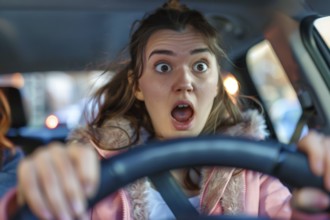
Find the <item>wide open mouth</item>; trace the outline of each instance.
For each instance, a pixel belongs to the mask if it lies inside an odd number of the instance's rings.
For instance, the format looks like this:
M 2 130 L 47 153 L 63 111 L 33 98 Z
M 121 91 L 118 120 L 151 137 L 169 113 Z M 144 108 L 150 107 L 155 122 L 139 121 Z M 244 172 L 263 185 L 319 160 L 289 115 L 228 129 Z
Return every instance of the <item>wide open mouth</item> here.
M 171 112 L 172 117 L 177 121 L 182 123 L 190 121 L 190 120 L 194 114 L 194 111 L 191 105 L 186 103 L 180 103 L 182 104 L 177 104 Z

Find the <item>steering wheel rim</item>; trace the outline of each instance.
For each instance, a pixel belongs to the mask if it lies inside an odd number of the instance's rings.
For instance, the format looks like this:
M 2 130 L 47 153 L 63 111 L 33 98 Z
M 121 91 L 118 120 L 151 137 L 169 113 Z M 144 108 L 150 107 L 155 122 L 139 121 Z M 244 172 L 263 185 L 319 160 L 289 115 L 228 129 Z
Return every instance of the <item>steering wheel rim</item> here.
M 92 207 L 108 195 L 114 192 L 128 184 L 140 178 L 158 173 L 163 171 L 193 166 L 221 166 L 238 167 L 264 173 L 276 177 L 286 184 L 296 187 L 314 187 L 326 191 L 323 185 L 323 178 L 314 175 L 309 168 L 307 157 L 303 154 L 294 150 L 287 145 L 274 141 L 257 141 L 245 138 L 232 137 L 220 135 L 213 136 L 204 136 L 184 138 L 163 141 L 152 142 L 142 146 L 135 147 L 125 152 L 105 160 L 101 161 L 101 179 L 99 189 L 94 198 L 88 201 L 88 207 Z M 18 214 L 15 219 L 35 219 L 29 210 L 26 206 Z M 238 219 L 232 216 L 222 216 L 216 219 Z M 239 219 L 264 219 L 260 217 L 253 218 L 240 216 Z M 214 219 L 214 217 L 200 216 L 202 217 L 197 219 Z

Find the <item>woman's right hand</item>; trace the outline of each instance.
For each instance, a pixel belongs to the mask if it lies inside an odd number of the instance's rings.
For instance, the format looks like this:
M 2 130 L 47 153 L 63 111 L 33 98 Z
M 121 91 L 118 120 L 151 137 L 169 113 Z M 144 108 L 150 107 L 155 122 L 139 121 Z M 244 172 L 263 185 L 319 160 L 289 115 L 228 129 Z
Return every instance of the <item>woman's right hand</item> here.
M 39 149 L 31 155 L 25 158 L 20 164 L 18 170 L 18 201 L 20 205 L 27 203 L 33 213 L 42 219 L 82 219 L 86 217 L 86 209 L 87 199 L 93 196 L 97 189 L 99 182 L 99 175 L 100 169 L 98 157 L 94 149 L 89 146 L 83 146 L 77 143 L 65 145 L 61 143 L 53 143 L 48 146 Z

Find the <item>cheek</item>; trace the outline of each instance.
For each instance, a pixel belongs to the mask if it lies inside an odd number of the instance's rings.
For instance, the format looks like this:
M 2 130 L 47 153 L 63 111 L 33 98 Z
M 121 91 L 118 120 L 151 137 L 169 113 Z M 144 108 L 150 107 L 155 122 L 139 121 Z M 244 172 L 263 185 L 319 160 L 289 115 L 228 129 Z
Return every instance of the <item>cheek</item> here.
M 139 93 L 141 93 L 143 95 L 144 99 L 144 101 L 150 97 L 148 95 L 152 92 L 152 88 L 148 82 L 145 77 L 145 73 L 143 73 L 141 78 L 139 79 L 138 84 L 138 89 Z
M 140 86 L 140 90 L 143 95 L 144 99 L 144 102 L 148 112 L 152 115 L 156 110 L 156 112 L 159 111 L 159 100 L 162 100 L 162 90 L 158 87 L 160 86 L 155 86 L 155 83 L 144 81 L 142 79 Z
M 212 93 L 213 97 L 214 99 L 217 95 L 219 90 L 219 86 L 218 83 L 216 84 L 212 87 L 211 95 Z
M 209 81 L 211 82 L 207 84 L 204 89 L 205 89 L 204 92 L 205 90 L 204 94 L 209 98 L 207 99 L 212 99 L 212 100 L 217 96 L 218 92 L 219 84 L 218 86 L 218 82 L 216 79 L 213 81 Z
M 204 107 L 204 114 L 208 115 L 211 110 L 212 107 L 214 103 L 216 97 L 218 93 L 218 85 L 214 83 L 210 84 L 209 83 L 207 87 L 206 85 L 204 92 L 201 94 L 203 94 L 203 98 L 202 96 L 200 102 L 202 107 L 203 105 Z
M 210 97 L 214 98 L 216 97 L 218 93 L 218 88 L 222 85 L 218 85 L 222 82 L 221 81 L 219 78 L 219 72 L 218 68 L 215 65 L 211 66 L 212 70 L 212 72 L 210 76 L 207 80 L 205 84 L 204 85 L 205 89 Z

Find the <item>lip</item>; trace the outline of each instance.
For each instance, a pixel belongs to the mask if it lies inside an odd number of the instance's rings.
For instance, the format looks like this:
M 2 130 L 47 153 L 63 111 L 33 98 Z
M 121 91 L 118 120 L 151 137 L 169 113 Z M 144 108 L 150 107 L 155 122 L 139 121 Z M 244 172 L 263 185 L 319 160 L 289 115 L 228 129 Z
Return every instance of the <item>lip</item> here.
M 180 122 L 173 118 L 171 114 L 172 123 L 175 129 L 178 130 L 187 130 L 192 127 L 192 123 L 194 118 L 195 118 L 195 110 L 193 105 L 190 101 L 186 100 L 179 100 L 181 101 L 177 101 L 172 107 L 172 111 L 176 106 L 181 105 L 188 105 L 192 108 L 193 114 L 189 119 L 188 121 L 184 122 Z

